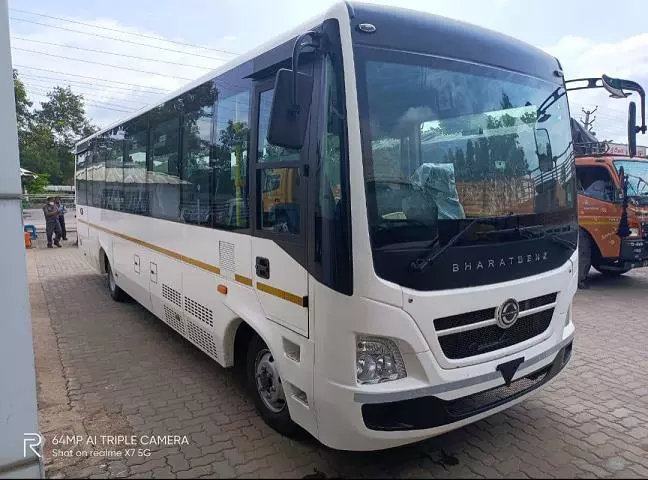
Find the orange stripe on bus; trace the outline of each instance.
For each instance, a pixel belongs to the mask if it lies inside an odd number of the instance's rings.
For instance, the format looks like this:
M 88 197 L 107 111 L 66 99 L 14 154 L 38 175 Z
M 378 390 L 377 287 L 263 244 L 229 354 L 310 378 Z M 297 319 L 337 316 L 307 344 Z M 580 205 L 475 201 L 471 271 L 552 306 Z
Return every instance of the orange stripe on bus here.
M 111 230 L 81 219 L 77 219 L 78 222 L 84 223 L 89 226 L 158 252 L 173 258 L 213 273 L 220 274 L 220 268 L 164 248 L 122 233 Z M 257 282 L 256 287 L 258 290 L 272 295 L 300 306 L 307 307 L 307 301 L 305 298 L 261 282 Z M 253 283 L 252 279 L 243 275 L 235 274 L 235 281 L 247 286 L 252 287 Z
M 251 287 L 253 283 L 252 279 L 242 275 L 236 274 L 235 275 L 235 281 L 236 281 L 247 286 Z
M 257 282 L 256 286 L 258 290 L 272 295 L 298 305 L 301 306 L 306 306 L 304 297 L 299 296 L 291 293 L 263 283 Z

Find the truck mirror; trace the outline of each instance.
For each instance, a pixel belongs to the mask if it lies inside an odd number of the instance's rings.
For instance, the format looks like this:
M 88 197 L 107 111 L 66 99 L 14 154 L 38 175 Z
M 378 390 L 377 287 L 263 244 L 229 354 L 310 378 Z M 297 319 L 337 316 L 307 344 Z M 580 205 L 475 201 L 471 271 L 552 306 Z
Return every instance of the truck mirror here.
M 636 140 L 637 136 L 636 115 L 636 105 L 633 101 L 629 103 L 628 116 L 627 132 L 628 138 L 628 147 L 629 155 L 632 159 L 636 154 Z
M 534 134 L 536 146 L 536 151 L 539 163 L 539 170 L 542 172 L 550 172 L 553 168 L 553 158 L 550 138 L 547 128 L 534 129 Z
M 293 70 L 287 69 L 280 69 L 277 73 L 275 83 L 267 139 L 273 145 L 296 150 L 301 149 L 303 145 L 310 110 L 313 85 L 313 78 L 303 73 L 294 74 Z M 296 87 L 296 93 L 292 90 Z
M 603 87 L 609 93 L 612 98 L 626 98 L 629 94 L 623 91 L 623 82 L 619 79 L 613 78 L 603 74 L 601 78 Z

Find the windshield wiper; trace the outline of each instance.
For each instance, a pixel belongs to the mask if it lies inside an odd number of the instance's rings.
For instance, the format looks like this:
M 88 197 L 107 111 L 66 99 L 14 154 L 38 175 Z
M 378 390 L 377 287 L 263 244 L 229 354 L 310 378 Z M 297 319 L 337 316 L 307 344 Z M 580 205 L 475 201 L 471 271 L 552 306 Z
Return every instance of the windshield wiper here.
M 633 189 L 639 196 L 648 195 L 648 192 L 644 193 L 640 193 L 639 191 L 639 187 L 642 183 L 648 187 L 648 182 L 641 177 L 631 174 L 626 174 L 627 177 L 637 178 L 636 188 L 635 186 Z
M 453 246 L 459 240 L 476 224 L 488 224 L 498 220 L 493 218 L 474 218 L 471 222 L 448 241 L 448 243 L 435 252 L 430 252 L 427 256 L 415 259 L 410 265 L 410 269 L 419 272 L 423 271 L 437 258 L 441 255 L 449 248 Z M 514 214 L 514 212 L 510 212 L 504 216 L 498 218 L 508 218 Z
M 547 232 L 545 231 L 541 232 L 525 229 L 520 231 L 520 235 L 527 238 L 534 239 L 541 239 L 545 238 L 550 240 L 568 249 L 573 250 L 577 249 L 577 244 L 564 239 L 553 233 Z
M 390 230 L 397 227 L 418 227 L 433 228 L 435 224 L 426 223 L 422 221 L 415 219 L 395 219 L 385 221 L 372 225 L 372 228 L 376 231 L 381 231 Z

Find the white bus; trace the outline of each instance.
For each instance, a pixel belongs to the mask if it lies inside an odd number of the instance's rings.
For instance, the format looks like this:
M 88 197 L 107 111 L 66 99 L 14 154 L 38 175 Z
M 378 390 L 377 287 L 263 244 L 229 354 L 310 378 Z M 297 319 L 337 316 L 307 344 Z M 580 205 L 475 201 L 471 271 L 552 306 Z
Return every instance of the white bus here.
M 307 24 L 205 76 L 146 111 L 139 112 L 77 144 L 77 190 L 79 249 L 106 278 L 113 299 L 133 298 L 224 367 L 242 366 L 259 413 L 271 427 L 289 436 L 303 428 L 328 447 L 347 450 L 378 450 L 417 441 L 466 425 L 516 404 L 553 379 L 570 360 L 574 330 L 570 309 L 577 286 L 577 220 L 569 114 L 560 63 L 546 53 L 504 35 L 425 13 L 343 2 Z

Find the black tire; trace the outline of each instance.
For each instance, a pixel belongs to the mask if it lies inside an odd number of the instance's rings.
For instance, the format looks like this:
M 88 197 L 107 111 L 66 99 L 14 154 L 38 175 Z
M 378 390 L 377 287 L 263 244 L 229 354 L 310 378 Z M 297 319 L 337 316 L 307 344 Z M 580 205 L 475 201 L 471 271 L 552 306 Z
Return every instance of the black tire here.
M 127 294 L 116 284 L 110 264 L 106 260 L 107 280 L 108 286 L 110 294 L 112 299 L 118 302 L 125 302 L 128 298 Z
M 583 230 L 579 228 L 579 266 L 579 274 L 578 279 L 580 284 L 585 281 L 592 265 L 592 251 L 591 242 L 588 234 Z
M 276 381 L 265 379 L 269 382 L 279 386 L 283 392 L 283 390 L 274 359 L 271 352 L 261 338 L 255 334 L 248 344 L 246 364 L 247 387 L 253 399 L 256 408 L 263 420 L 272 428 L 285 436 L 292 437 L 296 435 L 300 429 L 291 419 L 287 403 L 285 401 L 281 402 L 279 398 L 263 399 L 258 383 L 264 381 L 264 379 L 257 380 L 257 370 L 262 367 L 263 362 L 275 366 L 270 369 L 276 374 Z M 275 409 L 271 408 L 270 404 L 274 404 Z
M 594 265 L 594 268 L 598 271 L 603 275 L 609 277 L 617 277 L 622 275 L 626 273 L 632 269 L 630 268 L 622 268 L 611 266 L 605 266 L 601 265 L 601 266 Z

